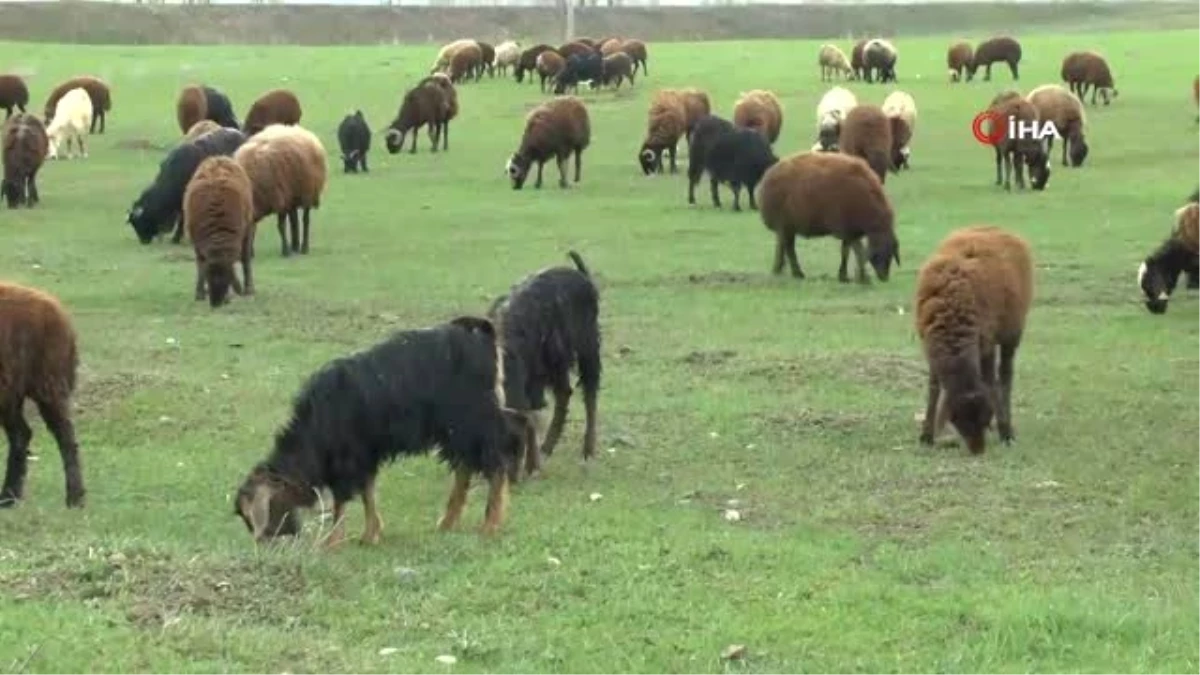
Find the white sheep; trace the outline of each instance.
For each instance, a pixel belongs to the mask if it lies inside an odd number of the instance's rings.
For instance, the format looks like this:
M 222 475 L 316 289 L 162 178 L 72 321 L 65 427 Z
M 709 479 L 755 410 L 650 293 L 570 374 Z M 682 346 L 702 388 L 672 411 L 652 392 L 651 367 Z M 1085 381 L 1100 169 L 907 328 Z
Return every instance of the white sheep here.
M 83 158 L 88 157 L 83 137 L 89 132 L 93 115 L 93 104 L 85 89 L 78 87 L 67 92 L 59 101 L 55 109 L 53 118 L 46 129 L 48 140 L 48 158 L 58 159 L 59 146 L 65 146 L 67 159 L 71 158 L 71 140 L 74 139 Z
M 824 94 L 817 107 L 816 114 L 818 133 L 818 143 L 813 146 L 813 151 L 836 151 L 841 122 L 852 108 L 857 107 L 857 99 L 851 91 L 842 87 L 834 87 Z
M 902 166 L 907 168 L 910 151 L 909 144 L 914 133 L 917 116 L 917 108 L 914 98 L 906 92 L 900 91 L 894 91 L 886 97 L 881 107 L 891 123 L 893 139 L 895 147 L 893 153 L 893 166 L 898 168 Z
M 495 48 L 495 54 L 494 65 L 502 74 L 506 74 L 509 67 L 516 66 L 521 55 L 521 48 L 518 42 L 509 40 L 502 43 Z
M 840 75 L 848 79 L 854 79 L 854 72 L 845 53 L 836 46 L 831 44 L 823 44 L 819 51 L 819 64 L 821 71 L 821 81 L 827 81 L 832 80 L 834 75 Z

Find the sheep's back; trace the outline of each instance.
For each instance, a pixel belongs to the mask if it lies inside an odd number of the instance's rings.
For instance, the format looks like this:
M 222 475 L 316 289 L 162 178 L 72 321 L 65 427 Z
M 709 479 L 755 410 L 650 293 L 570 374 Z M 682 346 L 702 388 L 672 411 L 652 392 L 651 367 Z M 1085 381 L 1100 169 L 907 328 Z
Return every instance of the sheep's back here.
M 997 37 L 985 41 L 979 45 L 974 54 L 974 63 L 984 65 L 1001 61 L 1020 61 L 1022 54 L 1021 46 L 1017 41 L 1009 37 Z
M 192 85 L 182 89 L 177 100 L 176 109 L 177 120 L 181 133 L 186 133 L 198 122 L 205 119 L 207 115 L 207 98 L 204 91 L 201 87 Z
M 759 204 L 762 219 L 767 228 L 773 231 L 792 232 L 804 238 L 845 234 L 856 236 L 879 230 L 891 231 L 894 227 L 894 213 L 877 176 L 862 159 L 838 153 L 822 153 L 802 152 L 780 160 L 766 172 L 760 184 Z
M 1074 94 L 1062 86 L 1054 84 L 1037 87 L 1029 93 L 1026 98 L 1034 107 L 1040 120 L 1052 120 L 1059 131 L 1066 135 L 1072 127 L 1078 127 L 1081 131 L 1086 123 L 1086 117 L 1082 103 Z
M 734 105 L 733 123 L 737 126 L 759 130 L 773 144 L 777 139 L 782 125 L 782 110 L 775 96 L 770 92 L 762 90 L 753 90 L 742 95 Z
M 693 129 L 698 121 L 711 113 L 711 100 L 706 92 L 696 88 L 686 88 L 679 91 L 685 106 L 687 118 L 687 126 L 689 130 Z
M 36 116 L 25 113 L 17 113 L 3 126 L 3 142 L 2 157 L 5 177 L 10 180 L 19 174 L 24 175 L 41 166 L 48 152 L 48 140 L 44 126 Z
M 687 132 L 687 110 L 682 98 L 676 91 L 660 91 L 653 97 L 648 113 L 648 120 L 646 144 L 653 145 L 672 145 Z
M 548 101 L 532 111 L 528 116 L 522 146 L 537 156 L 556 154 L 560 149 L 575 148 L 585 149 L 590 142 L 590 120 L 585 106 L 580 100 L 572 96 L 562 96 Z
M 0 409 L 18 405 L 27 397 L 51 401 L 62 401 L 69 398 L 75 387 L 78 358 L 75 332 L 70 317 L 56 298 L 48 293 L 15 283 L 0 281 Z
M 231 263 L 240 257 L 247 233 L 254 221 L 253 188 L 249 177 L 240 164 L 230 157 L 214 156 L 205 159 L 197 169 L 186 189 L 183 202 L 184 223 L 196 250 L 203 253 L 206 260 Z
M 1179 240 L 1193 255 L 1200 254 L 1200 205 L 1193 202 L 1182 207 L 1176 211 L 1176 224 L 1175 235 Z
M 299 100 L 293 92 L 285 89 L 275 89 L 264 94 L 253 102 L 244 120 L 244 127 L 249 134 L 272 124 L 298 124 L 302 116 L 302 110 Z
M 311 208 L 319 206 L 319 198 L 327 177 L 327 170 L 323 150 L 313 147 L 302 138 L 294 137 L 260 139 L 257 135 L 241 146 L 234 155 L 251 180 L 256 221 L 269 214 L 286 212 L 298 207 Z
M 862 157 L 879 173 L 881 161 L 884 171 L 890 160 L 888 159 L 893 140 L 890 121 L 881 108 L 870 104 L 863 104 L 855 107 L 846 115 L 841 124 L 838 143 L 839 150 L 843 153 Z

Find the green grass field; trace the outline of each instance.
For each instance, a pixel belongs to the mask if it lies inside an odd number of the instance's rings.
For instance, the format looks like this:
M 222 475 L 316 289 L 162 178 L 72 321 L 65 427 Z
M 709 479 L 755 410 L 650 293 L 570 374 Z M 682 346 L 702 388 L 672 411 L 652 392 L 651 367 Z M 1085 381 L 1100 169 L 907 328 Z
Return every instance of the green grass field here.
M 635 164 L 650 93 L 658 87 L 700 85 L 726 117 L 739 91 L 769 87 L 785 102 L 781 156 L 811 146 L 819 82 L 815 41 L 652 45 L 650 74 L 630 91 L 586 93 L 594 129 L 581 184 L 563 192 L 552 164 L 543 190 L 512 191 L 502 170 L 539 90 L 501 79 L 460 87 L 461 117 L 451 125 L 450 152 L 387 155 L 380 133 L 436 48 L 91 48 L 0 43 L 4 67 L 27 74 L 37 111 L 55 82 L 88 71 L 111 81 L 115 101 L 105 136 L 93 136 L 88 160 L 47 164 L 38 209 L 0 212 L 0 276 L 58 294 L 76 319 L 83 359 L 76 409 L 89 502 L 84 512 L 65 510 L 58 452 L 37 417 L 27 502 L 0 515 L 0 669 L 7 671 L 499 672 L 948 671 L 1194 672 L 1198 669 L 1197 296 L 1180 288 L 1165 317 L 1147 314 L 1135 283 L 1136 266 L 1169 232 L 1172 212 L 1196 186 L 1195 31 L 1026 37 L 1021 89 L 1056 81 L 1061 57 L 1074 48 L 1100 48 L 1113 63 L 1121 95 L 1110 108 L 1088 108 L 1092 153 L 1082 170 L 1055 168 L 1047 192 L 1006 194 L 994 185 L 993 155 L 970 137 L 970 120 L 1010 80 L 1005 68 L 990 83 L 946 84 L 943 39 L 898 39 L 900 84 L 921 106 L 910 172 L 889 178 L 903 263 L 888 283 L 838 284 L 836 241 L 801 242 L 806 281 L 769 275 L 774 241 L 754 212 L 714 211 L 702 186 L 696 208 L 686 206 L 684 176 L 643 177 Z M 566 261 L 568 247 L 580 250 L 601 284 L 605 371 L 600 403 L 601 453 L 588 469 L 581 466 L 582 402 L 574 400 L 567 433 L 541 479 L 517 486 L 503 534 L 480 539 L 484 491 L 475 488 L 459 533 L 434 532 L 451 478 L 433 459 L 404 460 L 381 473 L 382 545 L 313 552 L 311 536 L 276 550 L 256 550 L 229 499 L 251 465 L 266 454 L 302 380 L 324 361 L 368 345 L 390 332 L 478 312 L 524 274 Z M 306 104 L 303 122 L 328 144 L 331 176 L 306 257 L 280 258 L 273 221 L 260 227 L 255 296 L 214 311 L 192 299 L 191 246 L 138 245 L 124 214 L 177 137 L 173 103 L 179 87 L 197 80 L 223 88 L 241 114 L 260 91 L 291 86 Z M 920 263 L 952 229 L 979 222 L 1011 227 L 1031 241 L 1037 264 L 1037 297 L 1015 368 L 1015 444 L 972 458 L 960 447 L 918 445 L 926 372 L 910 313 Z M 363 109 L 376 132 L 369 176 L 342 176 L 334 128 L 354 107 Z M 890 88 L 852 83 L 861 101 L 880 103 Z M 746 646 L 744 659 L 721 660 L 730 644 Z M 358 503 L 350 507 L 350 535 L 363 523 Z

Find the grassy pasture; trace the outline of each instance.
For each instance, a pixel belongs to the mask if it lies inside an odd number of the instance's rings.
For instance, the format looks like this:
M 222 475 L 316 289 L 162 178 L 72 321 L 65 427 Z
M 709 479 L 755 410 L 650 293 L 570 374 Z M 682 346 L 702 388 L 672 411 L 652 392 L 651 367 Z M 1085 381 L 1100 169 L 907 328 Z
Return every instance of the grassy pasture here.
M 1182 288 L 1166 316 L 1151 317 L 1140 304 L 1134 269 L 1168 232 L 1172 212 L 1196 185 L 1197 131 L 1190 96 L 1197 32 L 1187 31 L 1026 37 L 1021 88 L 1056 81 L 1060 57 L 1073 48 L 1100 48 L 1113 63 L 1121 95 L 1110 108 L 1089 108 L 1092 153 L 1082 170 L 1055 169 L 1046 193 L 1005 193 L 995 186 L 991 152 L 970 138 L 969 121 L 1010 78 L 998 68 L 991 83 L 946 84 L 943 39 L 898 39 L 900 84 L 921 106 L 910 172 L 889 178 L 903 262 L 889 283 L 839 285 L 836 242 L 801 242 L 806 281 L 769 276 L 773 241 L 754 213 L 713 210 L 704 185 L 689 209 L 683 176 L 642 177 L 635 163 L 650 91 L 665 86 L 701 85 L 726 116 L 739 90 L 776 90 L 786 106 L 779 154 L 811 146 L 819 83 L 813 41 L 654 45 L 649 76 L 630 91 L 587 93 L 594 131 L 581 185 L 562 192 L 549 165 L 546 189 L 513 192 L 501 172 L 538 90 L 502 79 L 463 86 L 448 153 L 387 156 L 381 135 L 404 89 L 424 72 L 435 48 L 75 47 L 0 43 L 0 62 L 28 76 L 37 111 L 54 82 L 87 71 L 113 83 L 115 107 L 88 160 L 52 163 L 42 171 L 39 209 L 0 212 L 0 275 L 58 293 L 74 314 L 84 357 L 76 406 L 89 503 L 83 513 L 65 510 L 57 452 L 38 421 L 26 504 L 0 515 L 0 668 L 9 671 L 691 671 L 1003 671 L 1196 672 L 1197 664 L 1197 300 Z M 565 261 L 570 246 L 580 251 L 600 280 L 605 344 L 600 457 L 585 470 L 579 460 L 581 401 L 544 479 L 517 487 L 504 534 L 484 541 L 471 530 L 482 519 L 482 492 L 475 489 L 459 534 L 432 531 L 451 480 L 432 459 L 403 461 L 381 474 L 384 542 L 315 555 L 308 539 L 278 550 L 255 551 L 229 500 L 247 469 L 266 452 L 300 382 L 323 361 L 370 344 L 390 331 L 477 311 L 527 272 Z M 123 215 L 176 137 L 173 106 L 178 88 L 195 80 L 225 89 L 242 115 L 255 94 L 275 86 L 291 86 L 305 103 L 304 125 L 322 136 L 331 154 L 331 183 L 314 221 L 312 254 L 282 260 L 272 222 L 259 229 L 256 296 L 215 311 L 193 300 L 190 246 L 138 245 Z M 1030 239 L 1038 264 L 1037 300 L 1018 360 L 1013 409 L 1018 442 L 973 459 L 957 448 L 916 444 L 926 371 L 911 323 L 911 298 L 918 265 L 948 231 L 974 222 L 1008 226 Z M 358 107 L 377 131 L 369 176 L 341 176 L 334 131 L 344 112 Z M 855 83 L 860 100 L 880 103 L 890 88 Z M 745 644 L 744 660 L 721 661 L 723 647 Z M 361 508 L 353 506 L 349 532 L 362 526 Z

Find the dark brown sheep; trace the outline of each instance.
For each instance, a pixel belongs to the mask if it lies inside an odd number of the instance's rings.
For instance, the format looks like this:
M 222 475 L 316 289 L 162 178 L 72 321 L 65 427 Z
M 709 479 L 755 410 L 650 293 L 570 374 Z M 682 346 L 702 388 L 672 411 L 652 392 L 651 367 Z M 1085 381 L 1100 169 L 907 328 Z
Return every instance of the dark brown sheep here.
M 191 85 L 182 89 L 177 100 L 176 107 L 177 119 L 181 132 L 185 134 L 198 122 L 207 118 L 207 100 L 204 90 L 199 86 Z
M 1003 185 L 1006 191 L 1011 191 L 1011 176 L 1015 167 L 1018 188 L 1025 189 L 1023 171 L 1025 167 L 1029 168 L 1031 188 L 1037 191 L 1044 190 L 1050 176 L 1050 165 L 1047 145 L 1041 141 L 1031 138 L 1008 138 L 1005 133 L 995 145 L 996 185 Z M 988 112 L 1008 125 L 1008 120 L 1023 126 L 1035 125 L 1039 120 L 1037 109 L 1018 93 L 1014 96 L 1009 92 L 1002 92 L 995 99 Z
M 307 254 L 309 249 L 310 211 L 319 208 L 321 195 L 327 180 L 327 163 L 326 152 L 319 139 L 309 131 L 297 125 L 270 125 L 240 146 L 233 156 L 249 176 L 253 189 L 254 223 L 271 214 L 276 214 L 281 243 L 281 254 L 286 257 L 292 252 Z M 288 246 L 285 218 L 290 222 L 291 238 L 291 252 Z M 299 210 L 303 210 L 303 241 L 300 236 Z
M 409 153 L 416 154 L 417 133 L 422 126 L 427 127 L 431 145 L 430 152 L 437 152 L 439 140 L 443 142 L 443 149 L 448 148 L 448 131 L 451 109 L 451 104 L 445 90 L 436 83 L 430 82 L 418 85 L 406 93 L 396 116 L 385 133 L 385 146 L 390 154 L 396 154 L 402 149 L 407 133 L 413 133 Z
M 1056 84 L 1048 84 L 1036 88 L 1025 97 L 1037 110 L 1039 119 L 1052 121 L 1063 139 L 1062 156 L 1062 165 L 1078 167 L 1082 165 L 1089 151 L 1084 135 L 1086 119 L 1082 102 L 1073 94 L 1065 88 Z M 1048 137 L 1047 142 L 1047 153 L 1053 150 L 1054 137 Z M 1071 160 L 1068 164 L 1068 154 Z
M 858 282 L 867 283 L 864 260 L 868 258 L 880 281 L 888 280 L 892 261 L 900 265 L 899 246 L 894 230 L 894 211 L 877 176 L 862 159 L 840 153 L 804 152 L 783 159 L 767 170 L 760 185 L 759 206 L 763 222 L 777 237 L 772 274 L 780 274 L 786 257 L 793 277 L 804 278 L 795 250 L 795 237 L 810 238 L 832 236 L 841 240 L 841 262 L 838 274 L 839 282 L 850 282 L 847 271 L 848 253 L 855 252 Z M 865 255 L 862 243 L 864 237 L 868 240 Z
M 252 104 L 245 117 L 243 127 L 243 131 L 249 136 L 257 133 L 267 126 L 273 124 L 295 125 L 299 123 L 302 113 L 300 102 L 294 93 L 285 89 L 276 89 L 267 92 L 261 96 Z
M 893 142 L 891 121 L 880 106 L 869 104 L 859 104 L 850 110 L 841 122 L 838 140 L 838 148 L 841 153 L 862 158 L 877 175 L 881 183 L 885 182 L 888 170 L 893 165 Z
M 983 81 L 990 81 L 992 65 L 999 62 L 1007 63 L 1010 69 L 1014 81 L 1019 80 L 1019 63 L 1022 57 L 1022 50 L 1019 42 L 1013 38 L 1004 36 L 991 38 L 979 44 L 975 51 L 969 72 L 968 81 L 973 78 L 979 67 L 985 67 Z
M 26 112 L 26 108 L 29 101 L 29 93 L 24 79 L 18 75 L 12 74 L 2 74 L 0 78 L 0 108 L 4 108 L 6 112 L 6 119 L 12 116 L 14 106 L 22 113 Z
M 568 59 L 574 55 L 587 55 L 592 53 L 596 50 L 591 46 L 585 43 L 577 40 L 563 44 L 556 50 L 564 59 Z
M 481 55 L 480 72 L 486 71 L 490 77 L 494 77 L 494 65 L 496 53 L 495 47 L 489 43 L 479 41 L 475 41 L 480 50 Z
M 1011 412 L 1011 395 L 1015 354 L 1022 340 L 1026 317 L 1034 294 L 1033 265 L 1028 244 L 1018 236 L 996 227 L 978 226 L 956 230 L 946 238 L 919 271 L 914 314 L 915 323 L 929 367 L 927 406 L 919 441 L 930 446 L 948 417 L 973 454 L 985 452 L 985 433 L 995 416 L 999 438 L 1007 445 L 1014 440 Z
M 623 80 L 628 80 L 631 86 L 634 82 L 633 63 L 631 58 L 622 51 L 603 58 L 603 84 L 607 85 L 612 84 L 618 90 Z
M 634 64 L 634 72 L 636 73 L 639 65 L 644 76 L 648 76 L 648 55 L 646 45 L 640 40 L 630 39 L 624 41 L 621 45 L 621 51 L 629 55 Z
M 682 97 L 677 90 L 659 90 L 653 97 L 648 111 L 647 130 L 645 138 L 638 155 L 640 165 L 645 175 L 663 172 L 663 152 L 670 154 L 670 173 L 677 173 L 676 152 L 678 143 L 687 133 L 687 109 Z
M 776 141 L 780 133 L 783 120 L 782 108 L 776 96 L 772 92 L 764 90 L 754 90 L 740 94 L 734 106 L 732 122 L 735 126 L 757 130 L 772 144 Z
M 443 129 L 443 150 L 448 149 L 448 123 L 456 118 L 459 111 L 459 105 L 456 88 L 452 83 L 448 75 L 441 73 L 436 73 L 420 80 L 418 86 L 432 85 L 440 88 L 446 100 L 446 125 Z
M 183 207 L 184 220 L 188 235 L 194 245 L 196 267 L 195 300 L 205 299 L 205 287 L 211 307 L 215 308 L 227 302 L 229 288 L 241 295 L 254 295 L 251 255 L 255 231 L 253 189 L 249 176 L 239 163 L 228 156 L 214 156 L 203 160 L 189 182 L 184 196 Z M 241 261 L 245 286 L 238 281 L 234 268 L 236 261 Z
M 452 83 L 458 83 L 473 76 L 476 81 L 480 80 L 482 68 L 482 52 L 477 44 L 469 44 L 453 52 L 450 59 L 449 74 Z
M 13 506 L 23 498 L 32 431 L 24 417 L 24 403 L 28 398 L 35 403 L 44 422 L 58 445 L 65 473 L 67 507 L 84 507 L 85 489 L 80 466 L 78 446 L 71 417 L 71 398 L 76 384 L 78 357 L 75 331 L 70 318 L 57 299 L 45 292 L 9 282 L 0 282 L 0 407 L 5 413 L 0 419 L 8 440 L 9 450 L 4 482 L 0 492 L 0 508 Z
M 523 135 L 517 150 L 507 162 L 506 169 L 514 190 L 521 190 L 533 163 L 537 162 L 537 177 L 534 187 L 541 188 L 544 164 L 552 158 L 556 159 L 560 175 L 560 188 L 568 188 L 566 162 L 573 153 L 575 160 L 574 182 L 578 183 L 581 178 L 581 155 L 590 143 L 590 119 L 586 108 L 581 100 L 573 96 L 558 96 L 540 105 L 528 114 Z
M 872 73 L 877 72 L 879 83 L 896 82 L 895 68 L 898 57 L 898 52 L 895 46 L 889 41 L 880 38 L 876 38 L 869 41 L 865 46 L 863 52 L 863 62 L 864 80 L 869 83 L 873 81 Z
M 553 82 L 560 72 L 565 68 L 566 61 L 557 51 L 547 50 L 537 56 L 536 60 L 535 69 L 538 74 L 541 92 L 545 92 L 547 82 Z
M 59 100 L 68 92 L 75 88 L 82 88 L 86 91 L 93 106 L 93 113 L 89 133 L 97 133 L 97 123 L 99 127 L 99 133 L 104 134 L 106 126 L 106 115 L 111 109 L 111 92 L 109 86 L 103 81 L 98 78 L 90 76 L 78 76 L 70 79 L 57 86 L 48 97 L 44 110 L 44 121 L 47 125 L 53 119 L 55 109 Z
M 854 79 L 863 79 L 865 75 L 864 58 L 864 52 L 866 45 L 869 41 L 867 38 L 856 42 L 852 48 L 850 60 L 850 65 L 854 75 Z
M 538 44 L 522 51 L 514 70 L 514 77 L 519 84 L 524 81 L 525 73 L 532 73 L 536 71 L 536 64 L 538 56 L 545 51 L 556 51 L 552 46 L 545 44 Z
M 3 129 L 2 153 L 3 169 L 3 181 L 0 185 L 0 191 L 10 208 L 15 208 L 23 204 L 31 207 L 38 203 L 39 196 L 36 184 L 36 176 L 46 158 L 48 151 L 48 138 L 43 124 L 34 114 L 19 113 L 14 117 L 8 120 Z
M 1064 58 L 1061 68 L 1061 78 L 1080 99 L 1084 99 L 1089 88 L 1092 88 L 1091 104 L 1096 106 L 1096 96 L 1098 92 L 1106 106 L 1118 96 L 1111 71 L 1105 59 L 1098 53 L 1092 51 L 1072 52 Z
M 969 80 L 973 74 L 973 61 L 974 53 L 970 44 L 964 41 L 959 41 L 949 47 L 947 53 L 947 66 L 951 82 L 957 82 L 965 79 Z

